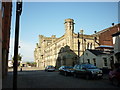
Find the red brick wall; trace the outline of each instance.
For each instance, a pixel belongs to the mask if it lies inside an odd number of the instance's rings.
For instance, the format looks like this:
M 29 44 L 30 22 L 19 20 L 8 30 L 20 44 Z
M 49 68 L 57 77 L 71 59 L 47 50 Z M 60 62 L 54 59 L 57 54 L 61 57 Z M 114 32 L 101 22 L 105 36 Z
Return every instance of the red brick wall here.
M 99 43 L 102 45 L 108 45 L 113 46 L 112 34 L 116 33 L 118 30 L 118 26 L 119 26 L 120 29 L 120 23 L 119 25 L 117 25 L 114 26 L 110 28 L 108 28 L 108 30 L 104 32 L 99 35 Z
M 2 22 L 2 78 L 6 78 L 4 77 L 7 76 L 8 64 L 8 59 L 9 47 L 10 37 L 11 21 L 12 7 L 12 2 L 2 2 L 2 15 L 3 13 Z
M 4 48 L 8 50 L 9 48 L 10 32 L 11 21 L 11 17 L 12 11 L 11 13 L 12 9 L 12 2 L 2 2 L 2 8 L 4 8 L 2 20 L 2 34 L 3 48 Z

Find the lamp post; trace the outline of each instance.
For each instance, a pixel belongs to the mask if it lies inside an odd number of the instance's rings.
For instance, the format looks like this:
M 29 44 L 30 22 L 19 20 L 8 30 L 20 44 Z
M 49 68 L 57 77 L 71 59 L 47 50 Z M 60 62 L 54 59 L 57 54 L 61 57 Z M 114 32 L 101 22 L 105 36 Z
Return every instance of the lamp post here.
M 82 36 L 82 46 L 83 58 L 83 64 L 84 62 L 84 49 L 83 40 L 84 42 L 83 33 L 85 31 L 81 30 L 80 31 L 80 32 Z
M 78 34 L 78 62 L 77 62 L 79 65 L 79 61 L 80 53 L 80 47 L 79 36 L 79 31 Z
M 94 31 L 95 34 L 94 39 L 94 50 L 97 43 L 100 47 L 101 44 L 97 41 L 97 34 L 96 36 L 97 31 Z
M 17 90 L 17 74 L 18 60 L 18 49 L 19 35 L 19 21 L 22 10 L 22 2 L 23 1 L 19 0 L 16 2 L 16 21 L 15 32 L 15 36 L 14 49 L 14 57 L 13 70 L 13 90 Z

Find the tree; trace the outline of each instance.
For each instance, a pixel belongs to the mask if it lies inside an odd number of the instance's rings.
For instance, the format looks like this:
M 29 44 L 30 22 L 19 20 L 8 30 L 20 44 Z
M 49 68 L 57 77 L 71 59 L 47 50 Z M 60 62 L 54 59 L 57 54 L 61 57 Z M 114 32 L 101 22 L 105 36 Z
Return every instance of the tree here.
M 18 57 L 18 61 L 21 61 L 22 60 L 22 56 L 19 52 Z M 14 61 L 14 56 L 13 59 Z
M 18 65 L 19 67 L 21 60 L 22 62 L 22 56 L 19 52 L 18 57 Z M 12 59 L 13 63 L 14 61 L 14 56 Z
M 36 66 L 36 62 L 26 62 L 26 64 L 28 64 L 30 66 L 35 67 Z

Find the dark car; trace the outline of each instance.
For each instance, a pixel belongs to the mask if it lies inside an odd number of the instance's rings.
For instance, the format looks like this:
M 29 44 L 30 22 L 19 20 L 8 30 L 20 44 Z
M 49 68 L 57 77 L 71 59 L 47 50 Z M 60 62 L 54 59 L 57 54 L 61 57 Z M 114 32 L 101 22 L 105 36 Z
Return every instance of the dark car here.
M 116 86 L 120 86 L 120 65 L 114 68 L 114 69 L 109 72 L 109 79 L 112 83 L 112 84 Z M 116 63 L 116 65 L 117 65 L 117 64 Z
M 55 67 L 51 65 L 47 65 L 49 66 L 46 66 L 45 71 L 55 71 Z
M 86 79 L 95 78 L 102 78 L 103 75 L 102 70 L 101 70 L 95 66 L 91 64 L 78 64 L 80 65 L 75 65 L 73 69 L 74 69 L 73 76 L 76 77 L 85 77 Z
M 74 70 L 73 71 L 73 66 L 61 66 L 59 69 L 59 73 L 65 75 L 65 76 L 70 75 L 71 75 Z

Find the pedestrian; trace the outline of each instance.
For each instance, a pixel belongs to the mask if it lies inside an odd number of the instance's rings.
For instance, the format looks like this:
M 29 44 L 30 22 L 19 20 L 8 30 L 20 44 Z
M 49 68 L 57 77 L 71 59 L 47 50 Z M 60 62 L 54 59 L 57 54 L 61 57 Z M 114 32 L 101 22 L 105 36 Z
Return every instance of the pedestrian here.
M 20 71 L 22 71 L 22 63 L 20 63 Z
M 20 71 L 22 71 L 22 65 L 20 68 Z

